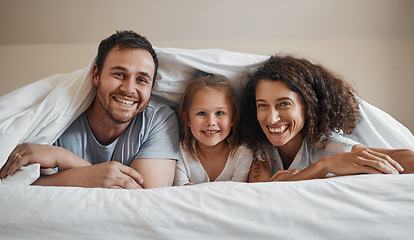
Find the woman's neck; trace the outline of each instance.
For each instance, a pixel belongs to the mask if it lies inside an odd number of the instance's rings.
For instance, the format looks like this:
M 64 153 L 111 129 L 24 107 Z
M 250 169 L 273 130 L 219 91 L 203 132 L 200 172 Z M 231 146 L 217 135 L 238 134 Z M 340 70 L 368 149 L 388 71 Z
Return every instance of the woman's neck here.
M 302 145 L 304 139 L 302 135 L 298 134 L 292 139 L 289 142 L 282 146 L 277 147 L 281 158 L 282 158 L 284 169 L 288 169 L 294 160 Z

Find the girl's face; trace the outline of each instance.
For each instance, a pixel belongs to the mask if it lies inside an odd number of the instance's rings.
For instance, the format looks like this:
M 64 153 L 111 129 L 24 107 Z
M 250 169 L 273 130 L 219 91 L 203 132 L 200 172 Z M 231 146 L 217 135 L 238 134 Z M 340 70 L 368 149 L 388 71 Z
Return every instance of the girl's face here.
M 256 97 L 257 119 L 262 129 L 271 143 L 273 145 L 280 148 L 286 147 L 298 149 L 302 143 L 303 137 L 301 133 L 300 133 L 304 126 L 305 122 L 304 105 L 300 96 L 296 93 L 290 90 L 288 86 L 281 81 L 275 81 L 267 79 L 263 79 L 258 82 L 256 89 Z
M 188 124 L 194 137 L 200 142 L 198 143 L 210 147 L 215 146 L 227 138 L 233 125 L 232 118 L 233 115 L 231 106 L 224 93 L 215 89 L 205 88 L 196 92 L 192 100 L 188 114 Z

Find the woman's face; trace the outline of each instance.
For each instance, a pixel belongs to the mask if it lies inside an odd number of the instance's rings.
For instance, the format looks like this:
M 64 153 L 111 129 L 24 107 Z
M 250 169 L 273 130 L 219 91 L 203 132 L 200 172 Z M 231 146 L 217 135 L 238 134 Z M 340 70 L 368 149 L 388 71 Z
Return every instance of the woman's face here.
M 256 98 L 257 118 L 261 127 L 271 144 L 277 147 L 291 147 L 298 149 L 302 143 L 303 139 L 301 132 L 305 124 L 304 105 L 300 96 L 296 93 L 290 90 L 288 86 L 281 81 L 275 81 L 268 79 L 264 79 L 259 81 L 256 87 Z

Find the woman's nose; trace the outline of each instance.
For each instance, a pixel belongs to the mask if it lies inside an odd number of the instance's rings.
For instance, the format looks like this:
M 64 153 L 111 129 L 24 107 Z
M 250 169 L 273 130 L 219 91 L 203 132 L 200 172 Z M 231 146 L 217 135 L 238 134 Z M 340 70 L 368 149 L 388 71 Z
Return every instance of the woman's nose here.
M 273 109 L 272 109 L 270 113 L 269 119 L 271 123 L 272 124 L 273 124 L 279 121 L 280 119 L 279 112 L 277 110 Z

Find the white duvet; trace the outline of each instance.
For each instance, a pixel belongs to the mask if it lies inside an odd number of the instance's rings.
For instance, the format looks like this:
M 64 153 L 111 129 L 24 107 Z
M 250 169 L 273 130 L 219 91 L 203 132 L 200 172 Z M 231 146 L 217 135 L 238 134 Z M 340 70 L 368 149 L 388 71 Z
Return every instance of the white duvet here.
M 380 239 L 407 240 L 413 238 L 414 206 L 414 174 L 405 175 L 365 175 L 342 177 L 323 180 L 312 180 L 295 182 L 253 183 L 255 184 L 222 182 L 180 187 L 169 187 L 147 190 L 92 189 L 67 187 L 8 186 L 0 186 L 0 239 L 179 239 L 224 239 L 228 240 L 251 239 L 334 239 L 355 240 Z
M 294 182 L 258 183 L 253 184 L 224 182 L 204 184 L 186 187 L 170 187 L 146 190 L 92 189 L 68 187 L 49 187 L 29 186 L 39 175 L 40 167 L 35 164 L 26 167 L 13 176 L 1 180 L 0 193 L 0 239 L 301 239 L 411 239 L 414 233 L 414 175 L 363 175 Z M 15 91 L 0 98 L 0 167 L 5 163 L 9 154 L 18 143 L 33 142 L 45 144 L 52 144 L 72 121 L 90 105 L 95 93 L 91 77 L 91 71 L 94 61 L 90 65 L 76 72 L 52 76 Z M 195 73 L 196 69 L 215 74 L 220 74 L 228 77 L 236 89 L 240 89 L 240 81 L 246 72 L 268 57 L 220 50 L 196 50 L 156 48 L 160 62 L 159 76 L 153 92 L 155 97 L 176 108 L 186 83 Z M 396 148 L 414 148 L 414 138 L 410 131 L 384 112 L 361 100 L 361 112 L 363 119 L 351 137 L 368 146 Z

